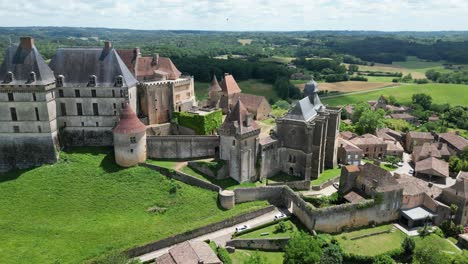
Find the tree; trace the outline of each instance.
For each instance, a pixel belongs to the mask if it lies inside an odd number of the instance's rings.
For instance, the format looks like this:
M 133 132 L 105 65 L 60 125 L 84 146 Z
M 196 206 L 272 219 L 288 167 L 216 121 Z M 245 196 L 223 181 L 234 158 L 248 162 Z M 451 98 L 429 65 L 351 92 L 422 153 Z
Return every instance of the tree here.
M 387 103 L 391 105 L 395 105 L 397 106 L 400 104 L 396 101 L 398 100 L 392 95 L 391 95 L 387 98 L 385 99 L 387 99 Z
M 388 155 L 390 156 L 386 156 L 386 158 L 385 158 L 387 162 L 388 162 L 392 165 L 394 166 L 398 164 L 401 160 L 399 157 Z
M 412 255 L 414 252 L 415 246 L 415 242 L 414 238 L 410 237 L 411 236 L 406 236 L 401 245 L 403 249 L 405 255 Z
M 351 73 L 358 72 L 359 70 L 359 69 L 358 65 L 354 64 L 350 64 L 348 67 L 348 71 Z
M 432 97 L 429 95 L 422 93 L 418 94 L 413 94 L 412 98 L 412 102 L 419 105 L 425 110 L 429 110 L 431 106 L 432 102 Z
M 319 262 L 322 254 L 322 251 L 316 239 L 302 231 L 301 232 L 294 234 L 288 242 L 284 249 L 284 264 L 311 264 Z
M 355 105 L 353 113 L 351 117 L 352 122 L 355 123 L 359 120 L 362 114 L 367 111 L 371 110 L 369 104 L 366 102 L 362 102 Z
M 429 244 L 423 247 L 417 247 L 413 256 L 413 263 L 418 264 L 434 264 L 447 263 L 446 259 L 444 255 L 438 247 L 434 244 Z
M 450 207 L 450 219 L 453 219 L 455 215 L 458 210 L 458 206 L 455 204 L 451 204 Z
M 323 254 L 320 260 L 320 264 L 341 264 L 343 261 L 343 251 L 338 245 L 332 244 L 323 249 Z
M 373 260 L 372 264 L 395 264 L 396 262 L 389 256 L 385 254 L 377 257 Z
M 378 109 L 380 110 L 374 111 L 368 110 L 364 112 L 363 112 L 361 116 L 356 124 L 356 132 L 359 134 L 371 133 L 375 133 L 376 129 L 384 127 L 384 117 L 385 113 L 382 109 Z
M 265 258 L 267 257 L 261 256 L 257 251 L 251 255 L 247 260 L 242 263 L 246 264 L 268 264 L 268 260 Z
M 287 231 L 289 228 L 287 224 L 283 221 L 281 221 L 275 228 L 275 233 L 283 233 L 287 232 Z

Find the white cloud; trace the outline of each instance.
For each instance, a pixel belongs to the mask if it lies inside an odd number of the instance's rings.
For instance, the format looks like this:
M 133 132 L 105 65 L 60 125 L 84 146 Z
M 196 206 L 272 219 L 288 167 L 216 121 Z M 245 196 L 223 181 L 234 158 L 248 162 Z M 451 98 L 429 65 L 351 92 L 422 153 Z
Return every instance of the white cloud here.
M 468 30 L 468 0 L 363 0 L 294 0 L 290 1 L 248 0 L 202 0 L 196 1 L 174 0 L 117 0 L 87 0 L 83 1 L 65 0 L 47 0 L 25 1 L 0 0 L 0 16 L 2 20 L 1 26 L 71 26 L 152 29 L 185 29 L 218 30 L 322 30 L 330 29 L 345 30 Z

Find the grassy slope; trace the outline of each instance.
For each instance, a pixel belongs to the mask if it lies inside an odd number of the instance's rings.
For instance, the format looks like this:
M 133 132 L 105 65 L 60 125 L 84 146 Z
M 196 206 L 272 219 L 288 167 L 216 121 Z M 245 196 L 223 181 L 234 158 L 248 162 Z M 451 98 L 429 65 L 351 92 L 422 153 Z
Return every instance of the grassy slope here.
M 284 253 L 282 252 L 274 252 L 247 250 L 241 250 L 237 249 L 234 254 L 230 254 L 232 261 L 233 264 L 242 264 L 249 260 L 250 256 L 254 254 L 256 252 L 266 260 L 266 263 L 273 264 L 282 264 L 284 256 L 283 258 Z
M 458 250 L 445 239 L 438 236 L 434 234 L 432 234 L 428 236 L 423 238 L 421 237 L 415 237 L 416 247 L 416 248 L 421 247 L 426 247 L 426 245 L 437 245 L 437 248 L 442 251 L 446 253 L 453 254 L 457 254 L 462 253 Z
M 256 183 L 247 182 L 240 184 L 238 182 L 231 178 L 221 179 L 216 179 L 209 176 L 204 175 L 198 172 L 187 166 L 186 166 L 181 169 L 181 171 L 191 176 L 201 179 L 205 181 L 210 182 L 221 187 L 221 188 L 231 190 L 236 188 L 257 187 L 255 186 L 260 185 L 262 184 L 258 182 Z
M 392 233 L 388 233 L 377 235 L 367 237 L 354 240 L 350 240 L 350 238 L 355 237 L 361 235 L 382 231 L 388 230 L 392 227 L 391 223 L 390 225 L 385 225 L 373 228 L 367 228 L 355 231 L 348 233 L 343 233 L 335 236 L 341 246 L 345 252 L 352 253 L 360 255 L 365 255 L 372 256 L 384 253 L 391 250 L 398 249 L 404 239 L 405 235 L 402 231 L 396 230 Z
M 274 90 L 272 84 L 265 83 L 260 80 L 254 79 L 243 81 L 238 81 L 238 84 L 241 89 L 243 93 L 253 94 L 255 95 L 266 96 L 267 100 L 271 99 L 275 101 L 279 100 L 279 98 Z M 200 100 L 206 99 L 208 96 L 208 88 L 210 83 L 203 82 L 199 82 L 195 81 L 195 91 L 197 99 Z
M 53 165 L 48 165 L 21 172 L 12 172 L 0 177 L 0 254 L 2 263 L 79 263 L 84 260 L 105 254 L 112 250 L 121 250 L 179 233 L 241 213 L 265 206 L 265 202 L 241 204 L 231 211 L 224 211 L 217 207 L 217 193 L 179 183 L 180 188 L 176 194 L 169 194 L 170 180 L 160 174 L 144 167 L 121 169 L 114 164 L 112 152 L 108 149 L 75 149 L 73 153 L 61 153 L 61 160 Z M 165 207 L 169 209 L 164 214 L 152 214 L 145 211 L 153 206 Z
M 297 218 L 293 217 L 289 219 L 284 221 L 287 225 L 291 227 L 290 229 L 283 233 L 277 233 L 275 232 L 276 228 L 279 224 L 279 223 L 274 224 L 254 231 L 241 235 L 237 238 L 247 239 L 245 238 L 279 238 L 290 237 L 296 232 L 299 230 L 307 232 L 307 230 Z M 263 233 L 268 233 L 268 235 L 260 235 Z
M 318 185 L 331 179 L 336 177 L 340 175 L 341 171 L 341 169 L 340 168 L 336 168 L 334 169 L 329 169 L 325 170 L 321 173 L 319 178 L 311 181 L 311 184 L 314 185 Z
M 414 85 L 406 85 L 395 88 L 388 88 L 380 90 L 357 94 L 353 94 L 329 99 L 322 99 L 322 102 L 333 106 L 338 105 L 354 104 L 362 101 L 373 100 L 377 100 L 380 95 L 388 96 L 393 95 L 399 101 L 403 103 L 409 103 L 413 94 L 418 93 L 425 93 L 431 95 L 434 103 L 449 103 L 453 105 L 461 105 L 468 106 L 468 85 L 446 84 L 434 84 Z

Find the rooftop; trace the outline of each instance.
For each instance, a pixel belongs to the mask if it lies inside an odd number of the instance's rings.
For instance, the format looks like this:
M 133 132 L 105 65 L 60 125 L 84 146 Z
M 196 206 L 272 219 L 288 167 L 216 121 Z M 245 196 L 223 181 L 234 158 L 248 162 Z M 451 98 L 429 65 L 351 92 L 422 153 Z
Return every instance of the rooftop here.
M 238 85 L 234 78 L 231 74 L 225 73 L 224 78 L 221 82 L 220 85 L 223 92 L 227 94 L 231 94 L 240 93 L 241 91 L 241 90 Z
M 383 140 L 371 134 L 365 134 L 360 136 L 352 138 L 350 141 L 352 143 L 356 145 L 375 145 L 386 144 Z
M 449 177 L 449 172 L 448 163 L 442 160 L 438 159 L 434 157 L 429 157 L 429 158 L 419 161 L 416 162 L 415 166 L 415 170 L 417 173 L 421 173 L 431 175 L 442 177 Z
M 123 134 L 132 134 L 144 132 L 146 130 L 146 126 L 140 121 L 131 107 L 128 103 L 126 103 L 121 113 L 120 118 L 120 119 L 117 125 L 113 130 L 114 133 Z
M 464 149 L 466 147 L 468 147 L 468 140 L 454 133 L 446 132 L 448 133 L 442 133 L 437 136 L 440 136 L 438 137 L 443 139 L 451 145 L 455 147 L 456 149 L 460 151 Z
M 419 206 L 411 209 L 401 211 L 403 215 L 404 215 L 408 218 L 414 221 L 419 220 L 423 220 L 429 217 L 430 218 L 431 218 L 437 215 L 430 212 L 430 211 L 424 208 Z
M 407 133 L 407 137 L 408 136 L 414 139 L 429 139 L 433 140 L 434 138 L 434 136 L 429 132 L 425 132 L 411 131 Z
M 370 186 L 378 192 L 383 192 L 397 190 L 402 188 L 392 174 L 384 169 L 374 164 L 367 163 L 360 167 L 360 175 L 357 177 L 368 186 Z

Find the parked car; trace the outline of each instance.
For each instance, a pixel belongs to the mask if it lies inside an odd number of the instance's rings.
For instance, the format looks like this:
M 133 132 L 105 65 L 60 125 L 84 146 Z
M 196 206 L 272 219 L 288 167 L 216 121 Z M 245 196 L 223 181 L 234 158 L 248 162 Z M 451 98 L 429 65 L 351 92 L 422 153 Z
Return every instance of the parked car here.
M 236 227 L 235 232 L 238 232 L 246 230 L 250 227 L 246 225 L 243 225 L 241 226 Z
M 276 214 L 274 217 L 274 220 L 278 220 L 286 217 L 287 216 L 283 213 L 278 213 L 280 214 Z
M 409 174 L 414 174 L 414 169 L 410 168 L 412 169 L 409 169 Z
M 339 183 L 333 183 L 333 186 L 337 189 L 339 189 Z
M 401 167 L 405 164 L 402 162 L 398 162 L 397 165 L 399 167 Z

